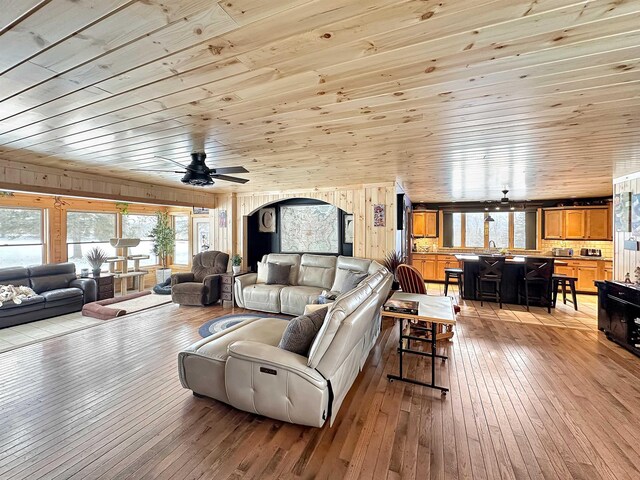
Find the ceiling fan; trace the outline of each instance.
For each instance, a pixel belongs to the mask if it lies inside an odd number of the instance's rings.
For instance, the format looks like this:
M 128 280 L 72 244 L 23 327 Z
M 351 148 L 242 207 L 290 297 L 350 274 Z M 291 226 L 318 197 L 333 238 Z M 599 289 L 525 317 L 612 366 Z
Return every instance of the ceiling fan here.
M 206 154 L 203 152 L 193 152 L 191 155 L 191 161 L 188 166 L 182 164 L 168 158 L 158 157 L 173 163 L 184 169 L 184 171 L 143 169 L 133 169 L 130 171 L 159 172 L 167 172 L 183 174 L 181 182 L 188 185 L 199 186 L 209 186 L 215 184 L 214 179 L 243 184 L 250 180 L 226 175 L 237 173 L 248 173 L 248 170 L 241 166 L 231 167 L 225 167 L 212 169 L 206 166 L 205 162 Z

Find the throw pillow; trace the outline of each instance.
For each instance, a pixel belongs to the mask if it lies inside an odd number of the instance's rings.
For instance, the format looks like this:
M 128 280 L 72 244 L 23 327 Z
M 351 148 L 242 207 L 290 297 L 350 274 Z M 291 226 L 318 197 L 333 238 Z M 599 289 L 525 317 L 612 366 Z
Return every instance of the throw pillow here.
M 292 265 L 279 264 L 275 263 L 269 263 L 268 268 L 267 279 L 265 283 L 268 285 L 289 285 L 289 278 Z
M 367 277 L 367 273 L 349 270 L 345 270 L 339 269 L 336 276 L 332 290 L 336 292 L 343 293 L 347 292 L 353 289 L 363 280 Z
M 256 283 L 259 284 L 263 284 L 267 282 L 268 273 L 269 265 L 267 262 L 258 262 L 257 265 L 257 276 Z
M 310 348 L 323 323 L 329 307 L 327 307 L 316 310 L 308 315 L 302 315 L 291 320 L 286 328 L 278 345 L 279 348 L 296 353 L 300 355 L 307 356 Z

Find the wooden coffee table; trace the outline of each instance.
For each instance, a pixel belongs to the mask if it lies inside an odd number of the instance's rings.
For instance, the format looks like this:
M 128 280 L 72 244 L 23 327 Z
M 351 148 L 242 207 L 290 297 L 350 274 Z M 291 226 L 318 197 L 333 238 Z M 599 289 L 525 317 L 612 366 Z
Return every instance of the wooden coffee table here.
M 436 349 L 436 343 L 438 339 L 438 329 L 440 325 L 450 328 L 457 322 L 451 297 L 395 292 L 390 299 L 397 300 L 409 300 L 419 302 L 418 315 L 399 313 L 383 310 L 382 316 L 397 318 L 399 327 L 399 344 L 398 348 L 399 358 L 399 375 L 388 374 L 389 381 L 397 380 L 440 390 L 444 396 L 450 389 L 436 384 L 435 373 L 435 359 L 440 358 L 443 362 L 449 357 L 437 354 Z M 405 353 L 431 357 L 431 383 L 426 383 L 404 376 L 403 369 L 403 357 Z M 431 348 L 429 353 L 411 349 L 411 341 L 430 343 Z M 411 328 L 430 333 L 428 338 L 419 337 L 411 334 Z M 405 333 L 405 321 L 414 321 L 421 326 L 412 326 L 409 322 L 409 327 Z M 407 341 L 406 348 L 404 343 L 405 339 Z

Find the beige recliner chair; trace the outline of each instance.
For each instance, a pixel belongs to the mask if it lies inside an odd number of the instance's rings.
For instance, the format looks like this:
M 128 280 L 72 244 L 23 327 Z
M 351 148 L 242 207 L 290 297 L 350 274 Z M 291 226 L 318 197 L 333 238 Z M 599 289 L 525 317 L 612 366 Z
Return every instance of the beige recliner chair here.
M 362 281 L 358 287 L 341 295 L 330 305 L 322 327 L 313 341 L 308 358 L 276 347 L 289 321 L 275 318 L 250 319 L 224 331 L 201 340 L 179 354 L 179 371 L 182 385 L 197 394 L 217 399 L 243 410 L 288 422 L 319 427 L 329 418 L 333 421 L 350 387 L 363 366 L 380 330 L 381 306 L 388 296 L 393 276 L 383 268 Z

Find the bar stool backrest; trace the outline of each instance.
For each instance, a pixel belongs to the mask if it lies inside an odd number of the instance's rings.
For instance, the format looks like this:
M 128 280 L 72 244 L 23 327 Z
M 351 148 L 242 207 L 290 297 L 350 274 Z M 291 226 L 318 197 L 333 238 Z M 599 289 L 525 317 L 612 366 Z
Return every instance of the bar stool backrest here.
M 525 280 L 540 280 L 551 281 L 554 270 L 554 258 L 546 257 L 526 257 L 525 262 Z
M 401 264 L 396 268 L 396 278 L 400 285 L 402 292 L 408 293 L 423 294 L 427 294 L 427 289 L 423 278 L 421 272 L 411 265 Z
M 479 272 L 478 274 L 480 278 L 501 279 L 503 272 L 506 258 L 503 256 L 485 256 L 481 255 L 479 258 Z

